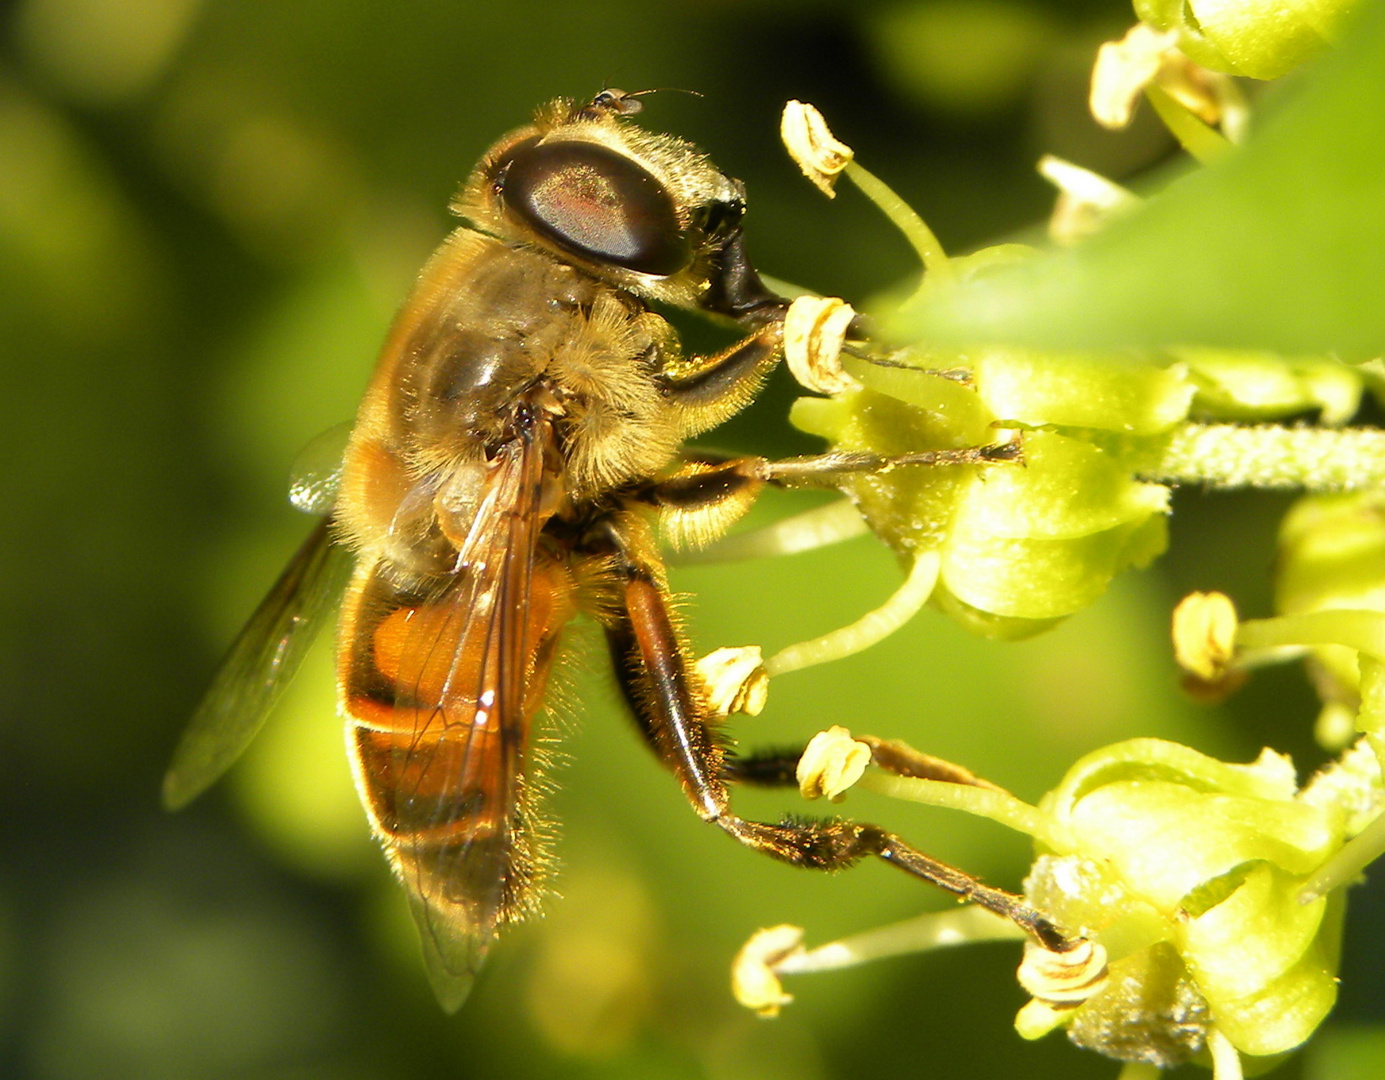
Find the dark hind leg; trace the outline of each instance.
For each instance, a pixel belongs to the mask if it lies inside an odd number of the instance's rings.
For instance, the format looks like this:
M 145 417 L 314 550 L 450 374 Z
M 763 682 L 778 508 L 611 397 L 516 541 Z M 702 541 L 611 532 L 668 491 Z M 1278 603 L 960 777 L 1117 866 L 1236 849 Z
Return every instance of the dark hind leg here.
M 1064 952 L 1074 944 L 1053 923 L 1018 896 L 983 884 L 960 870 L 925 855 L 883 828 L 839 818 L 768 823 L 743 819 L 732 811 L 725 779 L 728 769 L 725 754 L 711 727 L 700 687 L 673 619 L 659 569 L 648 557 L 642 558 L 612 529 L 621 581 L 618 609 L 606 618 L 606 632 L 619 683 L 648 743 L 676 776 L 695 812 L 745 845 L 789 863 L 811 869 L 832 870 L 845 868 L 871 855 L 1013 921 L 1046 949 Z

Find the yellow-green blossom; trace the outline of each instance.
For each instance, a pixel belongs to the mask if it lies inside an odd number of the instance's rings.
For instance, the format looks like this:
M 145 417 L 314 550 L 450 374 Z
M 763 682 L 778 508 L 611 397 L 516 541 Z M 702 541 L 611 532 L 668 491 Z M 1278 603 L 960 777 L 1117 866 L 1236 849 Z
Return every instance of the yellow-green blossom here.
M 1196 62 L 1212 70 L 1260 79 L 1271 79 L 1287 73 L 1318 53 L 1334 40 L 1344 18 L 1357 6 L 1359 0 L 1299 0 L 1292 4 L 1258 0 L 1135 0 L 1134 9 L 1142 21 L 1160 30 L 1177 30 L 1179 48 Z
M 1272 420 L 1317 411 L 1321 424 L 1340 425 L 1351 419 L 1358 410 L 1364 386 L 1361 370 L 1327 357 L 1285 358 L 1262 352 L 1187 347 L 1172 352 L 1185 365 L 1196 391 L 1191 412 L 1200 417 L 1254 421 Z
M 1199 1055 L 1214 1028 L 1246 1057 L 1269 1057 L 1292 1050 L 1308 1038 L 1336 1001 L 1342 906 L 1340 891 L 1303 905 L 1298 895 L 1313 873 L 1365 823 L 1352 800 L 1320 797 L 1340 785 L 1338 779 L 1319 780 L 1300 792 L 1289 760 L 1268 750 L 1252 765 L 1226 765 L 1184 747 L 1146 738 L 1119 744 L 1082 758 L 1040 806 L 1052 830 L 1026 886 L 1030 899 L 1071 931 L 1083 933 L 1107 948 L 1110 982 L 1063 1020 L 1073 1041 L 1113 1057 L 1168 1067 Z M 1351 759 L 1350 769 L 1371 771 L 1375 762 L 1367 755 Z
M 1074 765 L 1057 788 L 1032 807 L 997 789 L 899 775 L 868 767 L 859 784 L 880 794 L 973 812 L 1034 836 L 1039 853 L 1026 883 L 1026 898 L 1079 943 L 1071 953 L 1037 953 L 1030 941 L 1020 980 L 1036 996 L 1015 1019 L 1018 1032 L 1031 1040 L 1063 1027 L 1075 1043 L 1113 1058 L 1168 1068 L 1189 1060 L 1215 1064 L 1218 1076 L 1258 1071 L 1306 1041 L 1335 1005 L 1345 888 L 1354 875 L 1322 877 L 1375 828 L 1385 796 L 1380 763 L 1365 739 L 1300 788 L 1290 759 L 1267 749 L 1250 765 L 1225 764 L 1179 744 L 1138 738 L 1091 753 Z M 974 941 L 1012 940 L 1022 934 L 1014 925 L 977 908 L 966 908 L 923 916 L 807 950 L 796 932 L 790 948 L 755 952 L 758 979 L 783 1003 L 778 976 L 829 970 L 881 957 Z M 763 995 L 745 995 L 746 1003 L 761 1009 Z M 1062 968 L 1056 983 L 1045 969 Z
M 848 361 L 846 370 L 864 387 L 827 400 L 808 397 L 796 403 L 792 419 L 802 429 L 826 437 L 835 448 L 889 454 L 983 445 L 995 441 L 1000 427 L 1022 430 L 1023 464 L 904 469 L 852 478 L 844 484 L 873 529 L 905 556 L 937 551 L 942 561 L 934 603 L 984 634 L 1017 638 L 1037 631 L 1093 602 L 1121 569 L 1145 564 L 1165 549 L 1168 488 L 1140 480 L 1115 444 L 1117 437 L 1158 437 L 1185 418 L 1195 391 L 1181 366 L 989 350 L 978 355 L 920 359 L 918 369 Z
M 1281 523 L 1275 579 L 1276 609 L 1285 616 L 1332 609 L 1385 610 L 1385 492 L 1378 490 L 1306 496 L 1297 501 Z M 1340 645 L 1317 645 L 1313 654 L 1328 680 L 1319 684 L 1329 705 L 1339 702 L 1354 704 L 1359 678 L 1359 665 L 1356 650 Z

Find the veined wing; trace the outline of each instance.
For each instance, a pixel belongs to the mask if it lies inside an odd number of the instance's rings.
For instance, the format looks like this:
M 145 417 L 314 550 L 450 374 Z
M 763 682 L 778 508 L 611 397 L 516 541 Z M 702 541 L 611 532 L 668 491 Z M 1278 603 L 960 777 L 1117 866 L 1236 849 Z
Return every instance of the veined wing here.
M 358 781 L 387 854 L 408 892 L 433 986 L 445 1008 L 460 1007 L 499 925 L 522 914 L 532 902 L 534 843 L 521 772 L 530 719 L 538 706 L 559 630 L 572 611 L 566 567 L 540 552 L 547 427 L 537 424 L 500 448 L 490 463 L 475 521 L 460 545 L 456 573 L 425 596 L 411 595 L 392 584 L 386 566 L 363 567 L 353 590 L 349 649 L 343 660 L 344 705 L 352 722 Z
M 245 750 L 281 697 L 328 616 L 334 610 L 349 577 L 352 560 L 348 552 L 333 541 L 326 518 L 312 531 L 233 643 L 214 680 L 198 706 L 175 751 L 163 785 L 163 804 L 172 811 L 184 806 L 217 780 Z

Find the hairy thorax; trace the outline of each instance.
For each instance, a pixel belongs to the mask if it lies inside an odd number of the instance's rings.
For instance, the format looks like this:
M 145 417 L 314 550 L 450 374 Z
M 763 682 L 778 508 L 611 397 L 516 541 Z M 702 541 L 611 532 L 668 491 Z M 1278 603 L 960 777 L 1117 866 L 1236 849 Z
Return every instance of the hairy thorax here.
M 424 269 L 412 303 L 400 314 L 364 403 L 347 457 L 343 488 L 358 497 L 342 499 L 341 527 L 351 543 L 423 573 L 446 572 L 449 551 L 476 511 L 475 501 L 494 451 L 514 438 L 522 412 L 538 413 L 552 429 L 552 452 L 562 457 L 546 499 L 554 512 L 576 512 L 622 484 L 660 472 L 672 459 L 685 433 L 666 403 L 659 374 L 678 361 L 677 342 L 667 322 L 630 294 L 536 250 L 512 247 L 468 228 L 458 229 Z

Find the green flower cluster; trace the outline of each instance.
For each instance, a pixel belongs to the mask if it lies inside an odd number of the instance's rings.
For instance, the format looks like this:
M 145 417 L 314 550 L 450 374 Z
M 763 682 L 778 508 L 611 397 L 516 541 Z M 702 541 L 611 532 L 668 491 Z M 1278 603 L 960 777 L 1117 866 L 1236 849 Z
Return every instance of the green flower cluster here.
M 1026 886 L 1029 899 L 1064 925 L 1099 942 L 1110 956 L 1109 979 L 1093 996 L 1071 1011 L 1026 1010 L 1017 1024 L 1022 1034 L 1035 1038 L 1062 1024 L 1076 1043 L 1116 1058 L 1169 1067 L 1190 1059 L 1201 1059 L 1214 1030 L 1247 1058 L 1272 1058 L 1304 1043 L 1336 1002 L 1343 891 L 1302 903 L 1301 892 L 1318 869 L 1379 810 L 1380 771 L 1373 754 L 1363 746 L 1298 789 L 1290 760 L 1267 750 L 1252 765 L 1228 765 L 1178 745 L 1142 738 L 1102 749 L 1079 761 L 1038 807 L 1046 819 L 1041 852 Z
M 798 428 L 826 438 L 834 448 L 891 455 L 994 443 L 1000 428 L 1019 433 L 1024 463 L 910 468 L 848 478 L 843 484 L 873 529 L 905 558 L 937 551 L 942 565 L 932 602 L 980 633 L 1009 640 L 1034 634 L 1093 602 L 1118 572 L 1150 562 L 1167 547 L 1168 488 L 1152 480 L 1219 482 L 1215 470 L 1201 470 L 1201 459 L 1222 468 L 1232 450 L 1258 430 L 1194 422 L 1212 419 L 1262 420 L 1315 411 L 1328 423 L 1341 424 L 1356 411 L 1368 374 L 1328 359 L 1287 360 L 1263 354 L 1187 349 L 1153 359 L 1047 354 L 991 349 L 964 355 L 903 354 L 904 362 L 885 365 L 848 357 L 843 366 L 861 387 L 833 397 L 799 399 L 791 416 Z M 1021 256 L 1012 244 L 947 262 L 958 278 Z M 1260 466 L 1268 459 L 1263 445 L 1249 451 Z
M 1350 366 L 1335 359 L 1194 347 L 1124 355 L 1039 354 L 1006 347 L 947 352 L 918 345 L 885 356 L 845 355 L 840 367 L 855 385 L 831 396 L 798 400 L 791 419 L 838 450 L 890 458 L 1018 441 L 1023 460 L 894 468 L 841 480 L 867 522 L 906 561 L 938 569 L 930 602 L 981 634 L 1008 639 L 1036 633 L 1096 600 L 1117 572 L 1155 559 L 1166 547 L 1170 484 L 1306 490 L 1282 528 L 1276 618 L 1240 622 L 1229 599 L 1184 621 L 1182 651 L 1205 660 L 1199 679 L 1228 693 L 1252 666 L 1311 652 L 1336 731 L 1327 744 L 1341 755 L 1300 788 L 1291 761 L 1267 749 L 1252 765 L 1228 765 L 1176 744 L 1139 738 L 1088 754 L 1036 808 L 994 789 L 867 769 L 861 785 L 880 794 L 965 810 L 1033 835 L 1039 854 L 1026 884 L 1027 900 L 1079 941 L 1067 951 L 1030 948 L 1020 981 L 1035 995 L 1015 1023 L 1028 1039 L 1062 1027 L 1075 1042 L 1143 1070 L 1199 1060 L 1221 1078 L 1262 1071 L 1307 1040 L 1335 1004 L 1345 890 L 1385 846 L 1385 431 L 1345 428 L 1368 390 L 1384 401 L 1381 361 Z M 1154 27 L 1179 29 L 1181 48 L 1209 69 L 1265 78 L 1287 71 L 1328 40 L 1352 0 L 1294 9 L 1147 0 L 1136 8 Z M 1015 936 L 1016 927 L 996 920 L 962 921 L 949 913 L 922 917 L 806 952 L 776 942 L 767 967 L 774 974 L 804 973 L 958 941 Z M 836 168 L 863 188 L 914 244 L 928 273 L 913 301 L 1032 254 L 1013 244 L 950 260 L 919 218 L 847 153 Z
M 1308 1040 L 1336 1003 L 1345 889 L 1380 849 L 1385 793 L 1380 760 L 1366 737 L 1299 788 L 1291 760 L 1267 749 L 1250 765 L 1225 764 L 1186 747 L 1156 739 L 1133 739 L 1093 752 L 1074 764 L 1057 788 L 1032 807 L 998 789 L 909 776 L 881 768 L 856 769 L 860 786 L 877 794 L 984 816 L 1034 837 L 1038 854 L 1025 884 L 1026 899 L 1074 938 L 1072 951 L 1052 952 L 1029 941 L 1019 981 L 1034 996 L 1014 1021 L 1020 1036 L 1035 1040 L 1061 1027 L 1077 1045 L 1115 1059 L 1164 1069 L 1189 1061 L 1211 1065 L 1218 1079 L 1257 1074 Z M 778 977 L 839 968 L 893 955 L 1024 935 L 1018 927 L 975 906 L 927 914 L 805 951 L 802 930 L 784 926 L 754 936 L 738 961 L 737 989 L 742 1003 L 770 1015 L 788 1001 Z M 841 754 L 852 738 L 836 728 L 813 742 Z
M 1022 428 L 1024 466 L 959 466 L 903 470 L 850 480 L 850 493 L 875 531 L 903 554 L 939 550 L 942 567 L 933 602 L 981 632 L 1005 638 L 1024 637 L 1095 601 L 1116 572 L 1154 559 L 1166 547 L 1167 488 L 1136 480 L 1118 457 L 1097 446 L 1088 431 L 1098 423 L 1119 432 L 1175 422 L 1186 409 L 1192 390 L 1165 370 L 1094 364 L 1081 359 L 991 353 L 977 359 L 971 386 L 928 372 L 846 365 L 865 388 L 830 400 L 802 399 L 793 408 L 794 424 L 841 447 L 887 454 L 981 445 L 993 441 L 997 424 Z

